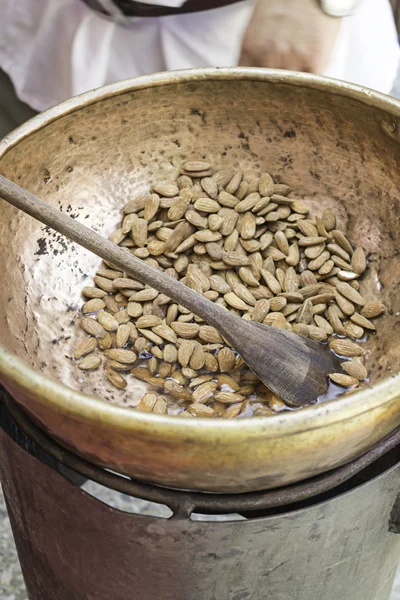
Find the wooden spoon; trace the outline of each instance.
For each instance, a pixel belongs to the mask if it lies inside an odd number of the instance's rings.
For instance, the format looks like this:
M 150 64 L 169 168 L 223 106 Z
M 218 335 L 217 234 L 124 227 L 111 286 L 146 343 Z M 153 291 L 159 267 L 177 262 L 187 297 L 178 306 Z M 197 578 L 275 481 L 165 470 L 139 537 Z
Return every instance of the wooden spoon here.
M 16 207 L 104 259 L 108 261 L 132 277 L 158 290 L 200 317 L 219 331 L 223 336 L 240 354 L 250 368 L 272 392 L 293 407 L 301 407 L 314 402 L 328 390 L 328 373 L 341 372 L 339 359 L 325 345 L 284 330 L 245 320 L 232 314 L 188 287 L 149 265 L 130 253 L 124 248 L 118 246 L 38 198 L 28 191 L 0 175 L 0 197 Z

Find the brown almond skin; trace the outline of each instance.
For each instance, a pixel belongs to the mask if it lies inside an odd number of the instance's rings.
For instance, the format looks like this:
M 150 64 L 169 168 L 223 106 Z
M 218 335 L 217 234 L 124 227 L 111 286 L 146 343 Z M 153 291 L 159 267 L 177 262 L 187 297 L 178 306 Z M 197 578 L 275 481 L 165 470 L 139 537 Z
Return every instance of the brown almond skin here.
M 343 374 L 339 373 L 333 373 L 329 375 L 330 379 L 335 383 L 343 387 L 352 387 L 358 385 L 358 379 L 355 378 L 348 375 Z
M 384 314 L 385 310 L 385 306 L 381 302 L 377 301 L 370 301 L 372 302 L 367 302 L 361 310 L 361 315 L 367 318 L 368 319 L 375 318 Z
M 361 381 L 365 380 L 367 378 L 368 374 L 367 370 L 363 364 L 357 363 L 353 361 L 347 361 L 341 364 L 342 369 L 349 375 Z
M 342 362 L 343 373 L 332 373 L 332 380 L 346 388 L 355 386 L 369 375 L 362 362 L 363 348 L 352 341 L 376 328 L 372 320 L 386 310 L 380 302 L 365 302 L 359 292 L 367 262 L 363 248 L 354 248 L 342 232 L 336 229 L 335 212 L 328 207 L 320 217 L 310 214 L 306 202 L 287 196 L 292 190 L 284 184 L 276 184 L 267 172 L 249 183 L 241 171 L 226 169 L 213 174 L 210 163 L 202 160 L 184 162 L 178 179 L 156 182 L 153 193 L 134 198 L 125 206 L 123 223 L 111 236 L 114 242 L 175 279 L 180 280 L 203 296 L 244 319 L 283 328 L 322 342 L 328 339 L 330 348 L 340 356 L 355 359 Z M 95 318 L 86 316 L 88 326 L 85 330 L 91 335 L 77 347 L 78 366 L 82 371 L 98 368 L 100 357 L 93 353 L 97 348 L 106 354 L 105 375 L 114 386 L 123 390 L 129 383 L 129 378 L 137 377 L 157 388 L 157 393 L 150 392 L 142 397 L 139 410 L 165 415 L 174 401 L 183 409 L 180 415 L 184 418 L 218 417 L 233 418 L 252 409 L 246 395 L 267 395 L 259 381 L 246 367 L 242 358 L 230 349 L 218 330 L 164 295 L 128 277 L 111 264 L 106 263 L 96 272 L 97 287 L 84 288 L 87 301 L 82 310 L 83 314 L 96 313 Z M 286 405 L 276 397 L 268 406 L 262 406 L 260 414 L 286 409 Z M 131 361 L 141 355 L 138 367 Z

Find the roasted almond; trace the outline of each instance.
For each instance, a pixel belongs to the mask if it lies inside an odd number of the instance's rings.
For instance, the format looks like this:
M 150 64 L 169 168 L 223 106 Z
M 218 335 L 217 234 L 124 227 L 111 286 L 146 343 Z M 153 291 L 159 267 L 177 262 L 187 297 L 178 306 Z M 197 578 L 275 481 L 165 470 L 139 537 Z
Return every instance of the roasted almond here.
M 118 328 L 119 324 L 115 317 L 113 316 L 109 313 L 103 310 L 97 313 L 97 318 L 100 325 L 107 331 L 116 331 Z
M 224 295 L 224 299 L 229 306 L 238 310 L 241 310 L 245 311 L 249 310 L 250 306 L 240 298 L 233 292 L 228 292 L 228 293 Z
M 376 301 L 372 301 L 365 303 L 361 311 L 361 315 L 368 319 L 375 318 L 381 315 L 385 312 L 385 307 L 382 302 Z
M 362 315 L 358 313 L 354 313 L 350 318 L 352 322 L 361 327 L 365 329 L 371 330 L 374 331 L 376 330 L 375 326 L 372 322 Z
M 364 306 L 365 302 L 361 295 L 349 284 L 345 282 L 339 282 L 336 287 L 339 293 L 341 294 L 351 302 L 360 306 Z
M 351 341 L 346 339 L 341 339 L 335 338 L 329 341 L 329 345 L 330 349 L 334 351 L 339 356 L 351 357 L 362 356 L 363 352 L 362 348 L 358 345 Z
M 118 348 L 116 349 L 110 349 L 105 351 L 105 355 L 110 359 L 125 364 L 133 364 L 137 360 L 137 356 L 135 352 Z
M 244 401 L 244 396 L 235 392 L 227 392 L 221 391 L 215 394 L 215 399 L 219 402 L 223 403 L 224 404 L 233 404 Z
M 109 381 L 116 387 L 119 389 L 125 389 L 127 386 L 127 382 L 125 378 L 118 372 L 116 370 L 109 368 L 111 367 L 106 367 L 104 372 Z
M 198 324 L 192 323 L 184 323 L 176 321 L 171 323 L 171 327 L 181 338 L 188 339 L 196 337 L 199 332 L 200 328 Z
M 92 352 L 96 349 L 97 345 L 97 341 L 94 337 L 89 337 L 80 342 L 76 347 L 74 351 L 74 358 L 77 360 L 88 354 Z
M 82 313 L 85 314 L 97 312 L 100 310 L 104 309 L 106 305 L 104 301 L 102 299 L 98 298 L 93 298 L 85 303 L 82 307 Z
M 88 355 L 83 358 L 78 364 L 78 368 L 82 370 L 94 370 L 98 368 L 102 362 L 100 357 L 98 356 L 92 355 Z
M 192 395 L 193 399 L 196 403 L 204 403 L 212 397 L 217 388 L 217 383 L 209 381 L 200 385 L 194 390 Z
M 234 367 L 236 358 L 234 354 L 230 349 L 225 347 L 220 350 L 217 356 L 219 367 L 222 373 L 231 371 Z
M 193 403 L 188 406 L 187 410 L 194 416 L 199 417 L 210 417 L 214 416 L 214 409 L 206 405 L 199 403 Z
M 186 161 L 182 164 L 182 168 L 185 170 L 189 172 L 193 172 L 194 173 L 203 171 L 208 170 L 211 168 L 211 164 L 206 161 L 202 160 L 199 160 L 195 161 Z M 214 175 L 215 180 L 218 182 L 218 178 L 216 173 L 216 175 Z
M 215 200 L 214 200 L 207 198 L 199 198 L 194 204 L 194 208 L 199 211 L 207 213 L 215 213 L 219 211 L 221 207 L 219 203 Z
M 85 317 L 81 320 L 80 324 L 83 330 L 90 335 L 96 338 L 102 338 L 105 336 L 106 332 L 104 328 L 95 318 Z
M 367 264 L 364 250 L 360 247 L 358 247 L 354 252 L 352 257 L 351 260 L 351 265 L 353 269 L 354 272 L 358 274 L 362 274 L 366 270 Z
M 342 368 L 348 375 L 360 381 L 364 381 L 367 378 L 368 374 L 367 370 L 364 365 L 354 361 L 347 361 L 340 364 Z
M 348 375 L 343 374 L 339 373 L 331 373 L 329 376 L 332 381 L 338 385 L 339 385 L 343 387 L 352 387 L 358 385 L 358 379 L 355 378 Z
M 162 319 L 156 316 L 150 314 L 148 315 L 144 315 L 139 317 L 136 322 L 136 327 L 139 328 L 152 328 L 162 324 Z

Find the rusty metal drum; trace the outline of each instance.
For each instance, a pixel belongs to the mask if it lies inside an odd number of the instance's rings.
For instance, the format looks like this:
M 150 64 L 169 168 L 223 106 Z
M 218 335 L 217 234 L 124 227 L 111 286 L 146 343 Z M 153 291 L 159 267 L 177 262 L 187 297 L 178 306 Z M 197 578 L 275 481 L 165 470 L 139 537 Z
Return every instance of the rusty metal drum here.
M 0 452 L 1 478 L 29 596 L 33 600 L 124 600 L 128 598 L 144 600 L 300 600 L 340 598 L 344 600 L 388 600 L 400 554 L 400 470 L 399 433 L 387 447 L 391 452 L 379 451 L 381 458 L 360 471 L 354 466 L 354 475 L 338 486 L 305 501 L 285 504 L 285 497 L 291 490 L 281 491 L 280 507 L 249 511 L 248 499 L 232 494 L 215 502 L 219 513 L 226 512 L 222 521 L 203 507 L 214 499 L 197 499 L 199 509 L 194 507 L 184 492 L 162 491 L 164 500 L 172 505 L 172 511 L 153 510 L 158 516 L 122 512 L 89 495 L 58 472 L 48 453 L 55 449 L 54 442 L 26 435 L 4 407 L 0 411 Z M 76 457 L 74 465 L 79 469 L 99 470 Z M 55 456 L 62 457 L 63 450 L 56 448 Z M 29 426 L 27 430 L 33 435 L 36 429 Z M 138 488 L 145 495 L 148 490 Z

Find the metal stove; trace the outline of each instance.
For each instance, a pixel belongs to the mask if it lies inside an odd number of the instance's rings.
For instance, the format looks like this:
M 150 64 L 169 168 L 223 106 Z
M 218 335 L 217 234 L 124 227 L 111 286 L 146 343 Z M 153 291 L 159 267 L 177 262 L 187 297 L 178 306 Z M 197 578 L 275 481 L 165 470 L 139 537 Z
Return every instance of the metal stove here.
M 59 446 L 34 425 L 7 395 L 3 394 L 0 406 L 0 466 L 2 483 L 19 556 L 30 600 L 383 600 L 389 599 L 400 554 L 400 502 L 400 430 L 350 464 L 308 481 L 277 490 L 237 495 L 214 495 L 170 490 L 135 481 L 95 466 Z M 112 490 L 153 503 L 152 515 L 131 514 L 115 509 L 89 494 L 79 486 L 87 479 Z

